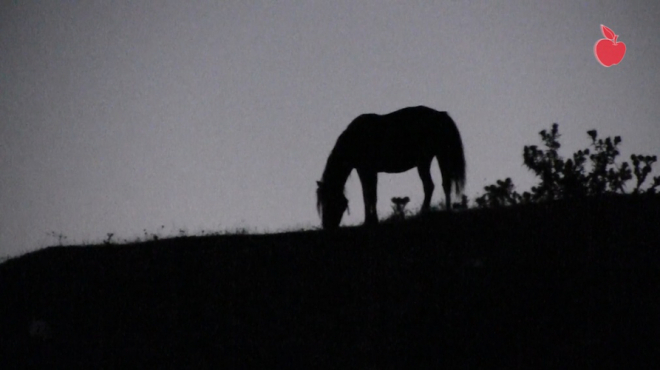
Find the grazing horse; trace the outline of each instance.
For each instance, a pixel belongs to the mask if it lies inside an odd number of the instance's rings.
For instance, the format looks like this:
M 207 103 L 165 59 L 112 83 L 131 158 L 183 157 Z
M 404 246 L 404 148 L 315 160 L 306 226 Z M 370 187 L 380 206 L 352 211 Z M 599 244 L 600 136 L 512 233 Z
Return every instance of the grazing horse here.
M 456 194 L 460 193 L 465 183 L 465 162 L 462 141 L 458 130 L 452 118 L 445 112 L 440 112 L 424 106 L 404 108 L 386 115 L 370 114 L 363 114 L 354 119 L 339 137 L 327 160 L 321 181 L 317 181 L 317 210 L 321 216 L 323 228 L 330 229 L 338 227 L 342 217 L 348 206 L 348 201 L 344 194 L 344 186 L 353 168 L 357 171 L 362 186 L 365 210 L 365 224 L 374 224 L 378 222 L 376 207 L 377 199 L 377 176 L 378 172 L 393 173 L 401 173 L 416 167 L 422 182 L 425 196 L 421 212 L 428 212 L 433 191 L 435 187 L 430 174 L 430 168 L 433 158 L 437 157 L 442 177 L 447 209 L 451 209 L 451 188 L 453 183 Z

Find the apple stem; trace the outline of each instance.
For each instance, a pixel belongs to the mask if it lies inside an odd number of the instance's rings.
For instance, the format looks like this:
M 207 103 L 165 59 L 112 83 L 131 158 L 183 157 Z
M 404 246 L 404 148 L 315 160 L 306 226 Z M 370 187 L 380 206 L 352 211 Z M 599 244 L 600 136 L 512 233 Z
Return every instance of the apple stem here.
M 618 35 L 615 35 L 613 39 L 613 43 L 616 44 L 617 42 Z

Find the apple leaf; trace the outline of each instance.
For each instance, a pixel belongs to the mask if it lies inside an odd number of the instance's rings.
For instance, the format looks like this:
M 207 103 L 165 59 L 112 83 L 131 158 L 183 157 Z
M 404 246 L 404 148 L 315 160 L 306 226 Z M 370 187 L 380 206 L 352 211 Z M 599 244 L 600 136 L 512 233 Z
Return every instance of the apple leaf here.
M 607 39 L 614 40 L 614 39 L 616 36 L 614 32 L 609 28 L 601 24 L 601 30 L 603 34 Z

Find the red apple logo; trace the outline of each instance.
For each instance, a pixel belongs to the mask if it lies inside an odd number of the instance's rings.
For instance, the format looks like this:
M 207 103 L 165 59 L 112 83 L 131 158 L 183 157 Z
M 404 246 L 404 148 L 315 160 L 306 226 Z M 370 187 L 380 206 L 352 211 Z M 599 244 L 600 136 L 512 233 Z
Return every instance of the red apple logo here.
M 622 42 L 617 42 L 618 35 L 617 35 L 609 28 L 601 24 L 601 30 L 605 38 L 597 41 L 594 46 L 594 53 L 596 58 L 603 66 L 608 67 L 618 64 L 623 58 L 625 54 L 626 48 L 625 44 Z

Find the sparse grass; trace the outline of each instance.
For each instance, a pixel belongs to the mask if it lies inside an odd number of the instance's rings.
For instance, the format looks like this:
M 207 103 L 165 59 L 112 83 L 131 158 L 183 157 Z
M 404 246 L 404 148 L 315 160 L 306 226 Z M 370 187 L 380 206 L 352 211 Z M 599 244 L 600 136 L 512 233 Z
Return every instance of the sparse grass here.
M 62 246 L 64 241 L 66 241 L 68 237 L 61 233 L 56 233 L 55 231 L 51 231 L 45 234 L 52 237 L 56 239 L 58 243 L 57 245 Z
M 656 305 L 660 236 L 655 230 L 660 221 L 660 198 L 622 197 L 559 201 L 496 209 L 473 209 L 467 212 L 436 212 L 390 224 L 335 230 L 246 235 L 242 233 L 149 239 L 136 246 L 50 247 L 0 264 L 2 300 L 0 307 L 0 361 L 4 368 L 46 367 L 59 368 L 231 367 L 246 364 L 261 367 L 328 364 L 362 368 L 397 367 L 457 363 L 465 365 L 533 368 L 540 363 L 555 367 L 641 364 L 634 368 L 649 368 L 652 362 L 645 362 L 655 345 L 643 338 L 657 338 Z
M 189 234 L 188 230 L 184 228 L 179 228 L 176 234 L 167 234 L 163 233 L 165 226 L 161 225 L 156 232 L 150 232 L 144 228 L 141 237 L 117 239 L 116 234 L 112 232 L 106 233 L 106 237 L 100 241 L 85 240 L 80 244 L 87 246 L 104 245 L 108 246 L 112 245 L 116 246 L 128 244 L 133 244 L 152 241 L 157 241 L 167 239 L 207 236 L 234 235 L 244 235 L 256 232 L 256 229 L 243 227 L 239 227 L 232 230 L 211 231 L 202 229 L 195 233 Z M 52 231 L 46 234 L 54 238 L 57 242 L 56 246 L 65 246 L 64 242 L 68 239 L 65 234 Z

